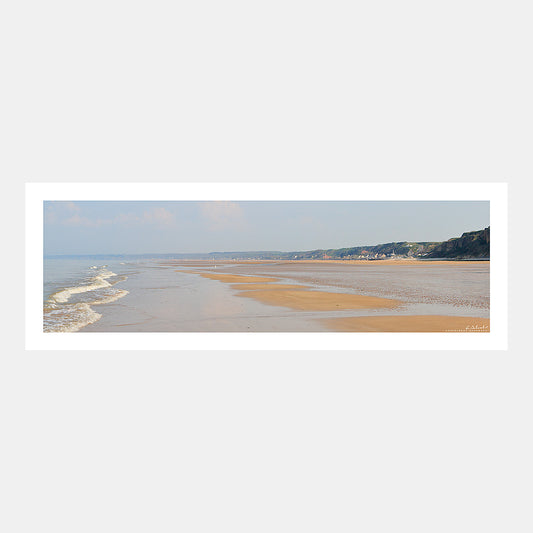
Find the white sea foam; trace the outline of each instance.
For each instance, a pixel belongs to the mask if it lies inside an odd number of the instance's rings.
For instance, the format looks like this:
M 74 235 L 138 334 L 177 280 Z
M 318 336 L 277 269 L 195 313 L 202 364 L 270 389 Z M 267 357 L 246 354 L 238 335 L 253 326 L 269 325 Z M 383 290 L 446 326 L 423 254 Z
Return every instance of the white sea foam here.
M 55 309 L 48 308 L 44 315 L 43 328 L 44 332 L 75 332 L 87 325 L 95 322 L 100 319 L 102 315 L 95 312 L 88 304 L 82 303 L 70 305 Z
M 91 305 L 100 305 L 102 304 L 111 303 L 129 294 L 129 291 L 123 290 L 117 290 L 116 292 L 108 295 L 106 295 L 99 299 L 92 302 L 91 301 Z
M 44 304 L 43 315 L 43 331 L 48 332 L 74 332 L 99 320 L 103 316 L 94 311 L 91 306 L 114 302 L 130 293 L 125 290 L 118 290 L 111 287 L 117 283 L 125 280 L 128 276 L 118 276 L 114 281 L 106 281 L 117 275 L 113 272 L 106 269 L 106 265 L 100 267 L 94 266 L 90 267 L 91 270 L 98 269 L 94 276 L 88 279 L 84 284 L 63 288 L 52 294 Z M 72 295 L 91 292 L 98 291 L 95 295 L 89 295 L 76 303 L 68 303 Z
M 65 288 L 51 295 L 49 299 L 51 302 L 60 303 L 66 303 L 73 294 L 79 294 L 112 286 L 107 280 L 107 279 L 116 275 L 117 274 L 103 268 L 98 274 L 90 279 L 88 284 Z
M 114 285 L 121 282 L 126 280 L 127 278 L 128 280 L 128 276 L 122 275 L 121 276 L 117 276 L 117 278 L 109 282 L 112 285 Z

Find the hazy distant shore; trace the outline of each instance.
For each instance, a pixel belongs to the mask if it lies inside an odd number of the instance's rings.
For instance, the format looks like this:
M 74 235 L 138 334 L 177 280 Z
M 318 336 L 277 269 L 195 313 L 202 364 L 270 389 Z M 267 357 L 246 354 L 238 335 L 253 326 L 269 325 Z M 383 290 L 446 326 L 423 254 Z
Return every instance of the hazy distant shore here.
M 338 264 L 379 265 L 396 265 L 400 266 L 405 265 L 428 265 L 472 263 L 479 263 L 486 264 L 490 263 L 490 259 L 425 259 L 400 258 L 396 259 L 377 259 L 373 260 L 357 259 L 351 259 L 347 260 L 339 259 L 312 259 L 290 260 L 281 259 L 263 260 L 258 259 L 240 260 L 224 260 L 208 259 L 204 260 L 192 259 L 168 259 L 177 263 L 182 263 L 188 266 L 193 266 L 196 264 L 199 266 L 222 265 L 249 265 L 272 264 Z

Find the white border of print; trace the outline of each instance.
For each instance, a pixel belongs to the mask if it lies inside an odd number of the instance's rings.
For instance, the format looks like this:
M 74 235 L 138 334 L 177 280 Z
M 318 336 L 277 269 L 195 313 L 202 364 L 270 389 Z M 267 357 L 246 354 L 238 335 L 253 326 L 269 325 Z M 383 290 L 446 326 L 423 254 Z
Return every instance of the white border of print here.
M 132 350 L 333 350 L 354 350 L 354 335 L 357 335 L 357 350 L 451 350 L 507 350 L 507 183 L 127 183 L 26 183 L 26 332 L 26 350 L 97 350 L 101 349 Z M 214 201 L 279 200 L 455 200 L 490 201 L 491 237 L 491 263 L 490 268 L 491 328 L 489 333 L 264 333 L 91 333 L 43 333 L 42 328 L 43 255 L 43 202 L 49 200 L 81 201 L 94 200 L 164 200 Z

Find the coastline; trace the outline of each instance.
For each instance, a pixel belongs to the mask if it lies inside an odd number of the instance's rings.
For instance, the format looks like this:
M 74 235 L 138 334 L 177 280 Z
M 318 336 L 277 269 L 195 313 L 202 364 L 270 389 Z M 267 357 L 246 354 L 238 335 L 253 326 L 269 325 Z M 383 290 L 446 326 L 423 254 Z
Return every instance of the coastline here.
M 374 260 L 360 259 L 362 260 L 350 259 L 345 260 L 337 259 L 313 259 L 289 260 L 285 259 L 259 260 L 239 260 L 223 259 L 219 260 L 213 259 L 200 260 L 176 259 L 169 259 L 177 264 L 183 263 L 183 266 L 243 265 L 249 265 L 296 264 L 341 264 L 376 265 L 392 265 L 399 266 L 410 265 L 425 266 L 434 265 L 469 264 L 490 264 L 490 259 L 456 259 L 458 260 L 444 259 L 427 260 L 419 259 L 378 259 Z
M 79 270 L 82 276 L 63 283 L 58 281 L 48 287 L 54 295 L 71 294 L 67 302 L 59 302 L 51 317 L 57 322 L 62 320 L 62 311 L 72 324 L 67 330 L 89 332 L 137 331 L 141 332 L 158 331 L 308 332 L 319 331 L 486 331 L 490 326 L 489 261 L 356 260 L 218 261 L 184 261 L 152 259 L 144 261 L 119 262 L 98 265 L 89 260 L 73 262 L 74 270 L 65 269 L 66 274 Z M 87 283 L 105 267 L 111 269 L 118 274 L 108 280 L 109 285 L 121 281 L 120 288 Z M 59 323 L 52 331 L 66 330 Z

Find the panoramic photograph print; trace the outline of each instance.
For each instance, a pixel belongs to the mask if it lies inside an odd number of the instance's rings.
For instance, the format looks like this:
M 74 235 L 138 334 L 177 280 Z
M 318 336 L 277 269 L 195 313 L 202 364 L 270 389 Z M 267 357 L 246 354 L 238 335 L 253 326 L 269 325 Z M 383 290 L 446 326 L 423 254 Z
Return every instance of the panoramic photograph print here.
M 488 333 L 490 329 L 490 201 L 102 201 L 43 201 L 43 332 L 447 332 Z

